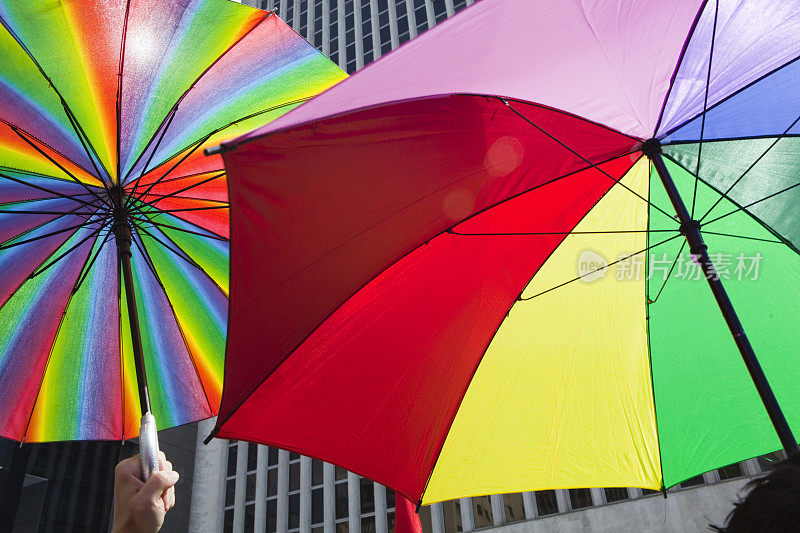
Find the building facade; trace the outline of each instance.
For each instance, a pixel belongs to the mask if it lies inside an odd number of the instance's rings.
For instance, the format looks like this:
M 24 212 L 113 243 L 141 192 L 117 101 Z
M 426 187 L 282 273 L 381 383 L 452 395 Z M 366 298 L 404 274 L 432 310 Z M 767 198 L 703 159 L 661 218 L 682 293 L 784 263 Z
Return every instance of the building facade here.
M 276 9 L 279 16 L 304 38 L 350 74 L 446 19 L 475 0 L 247 0 L 242 3 L 268 10 Z
M 199 430 L 189 530 L 217 533 L 394 533 L 394 492 L 380 484 L 358 476 L 340 467 L 283 450 L 241 441 L 214 440 L 206 447 L 201 440 L 213 427 L 212 421 L 204 421 Z M 422 507 L 420 513 L 424 533 L 451 533 L 483 530 L 495 533 L 528 533 L 550 531 L 576 532 L 663 531 L 677 532 L 708 531 L 708 524 L 722 524 L 747 481 L 770 470 L 773 464 L 785 457 L 781 451 L 769 455 L 737 463 L 696 477 L 668 490 L 666 494 L 635 488 L 592 488 L 542 491 L 463 498 Z

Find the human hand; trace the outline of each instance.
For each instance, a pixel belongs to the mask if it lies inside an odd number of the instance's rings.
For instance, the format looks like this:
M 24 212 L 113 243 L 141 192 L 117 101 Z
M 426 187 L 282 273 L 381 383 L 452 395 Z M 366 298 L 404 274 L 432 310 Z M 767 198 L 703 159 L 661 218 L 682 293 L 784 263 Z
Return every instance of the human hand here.
M 159 452 L 160 471 L 155 473 L 146 483 L 142 481 L 140 455 L 136 455 L 120 462 L 115 469 L 114 500 L 114 518 L 113 533 L 153 533 L 159 531 L 163 524 L 166 512 L 174 506 L 175 500 L 174 486 L 179 478 L 178 473 L 172 470 L 172 465 L 166 458 L 163 452 Z

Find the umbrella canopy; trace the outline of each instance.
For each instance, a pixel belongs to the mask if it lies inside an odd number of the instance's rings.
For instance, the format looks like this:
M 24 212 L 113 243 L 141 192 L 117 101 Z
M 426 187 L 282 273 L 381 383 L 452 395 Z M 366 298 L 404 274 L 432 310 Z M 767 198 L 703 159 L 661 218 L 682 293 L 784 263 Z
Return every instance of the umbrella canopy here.
M 770 417 L 787 448 L 796 447 L 790 428 L 800 429 L 800 360 L 796 357 L 800 288 L 798 205 L 800 90 L 800 12 L 793 3 L 737 0 L 603 1 L 483 0 L 272 124 L 222 146 L 229 178 L 232 212 L 231 317 L 223 398 L 215 435 L 267 443 L 325 459 L 386 484 L 420 503 L 491 493 L 597 486 L 669 487 L 705 471 L 782 447 Z
M 346 76 L 273 14 L 224 0 L 165 1 L 161 0 L 0 0 L 0 197 L 0 405 L 0 436 L 24 442 L 87 439 L 123 439 L 138 435 L 141 396 L 133 353 L 141 348 L 152 411 L 164 428 L 212 416 L 217 412 L 221 393 L 228 299 L 228 203 L 225 171 L 220 157 L 203 157 L 202 148 L 265 124 Z M 130 279 L 124 283 L 119 264 L 128 262 Z M 137 319 L 140 331 L 131 333 L 131 318 Z

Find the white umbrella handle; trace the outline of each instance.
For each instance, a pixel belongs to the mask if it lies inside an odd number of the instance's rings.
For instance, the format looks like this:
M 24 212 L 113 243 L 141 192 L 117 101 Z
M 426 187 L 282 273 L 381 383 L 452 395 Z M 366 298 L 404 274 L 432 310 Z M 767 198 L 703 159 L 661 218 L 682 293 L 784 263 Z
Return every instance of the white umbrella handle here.
M 147 481 L 154 473 L 159 471 L 159 450 L 156 421 L 153 415 L 149 411 L 142 416 L 139 438 L 139 445 L 143 479 Z

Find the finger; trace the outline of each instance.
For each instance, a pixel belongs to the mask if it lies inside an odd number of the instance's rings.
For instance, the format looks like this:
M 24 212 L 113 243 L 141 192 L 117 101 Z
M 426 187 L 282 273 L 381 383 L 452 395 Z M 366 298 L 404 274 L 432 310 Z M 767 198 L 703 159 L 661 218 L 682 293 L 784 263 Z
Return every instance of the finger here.
M 173 486 L 166 491 L 162 497 L 162 499 L 164 502 L 165 510 L 169 510 L 174 507 L 175 501 L 175 490 Z
M 115 474 L 130 474 L 139 477 L 141 473 L 140 455 L 137 454 L 118 463 L 115 469 Z
M 159 451 L 158 453 L 159 467 L 160 470 L 166 470 L 165 466 L 168 461 L 167 460 L 164 452 L 163 451 Z
M 137 489 L 143 485 L 140 458 L 139 453 L 118 463 L 115 469 L 115 485 L 121 486 L 129 486 Z
M 173 466 L 171 462 L 169 461 L 164 461 L 166 462 L 162 463 L 161 468 L 162 471 L 171 471 L 173 470 Z
M 164 472 L 160 471 L 154 473 L 143 486 L 139 493 L 155 504 L 169 488 L 173 487 L 180 477 L 176 471 Z

